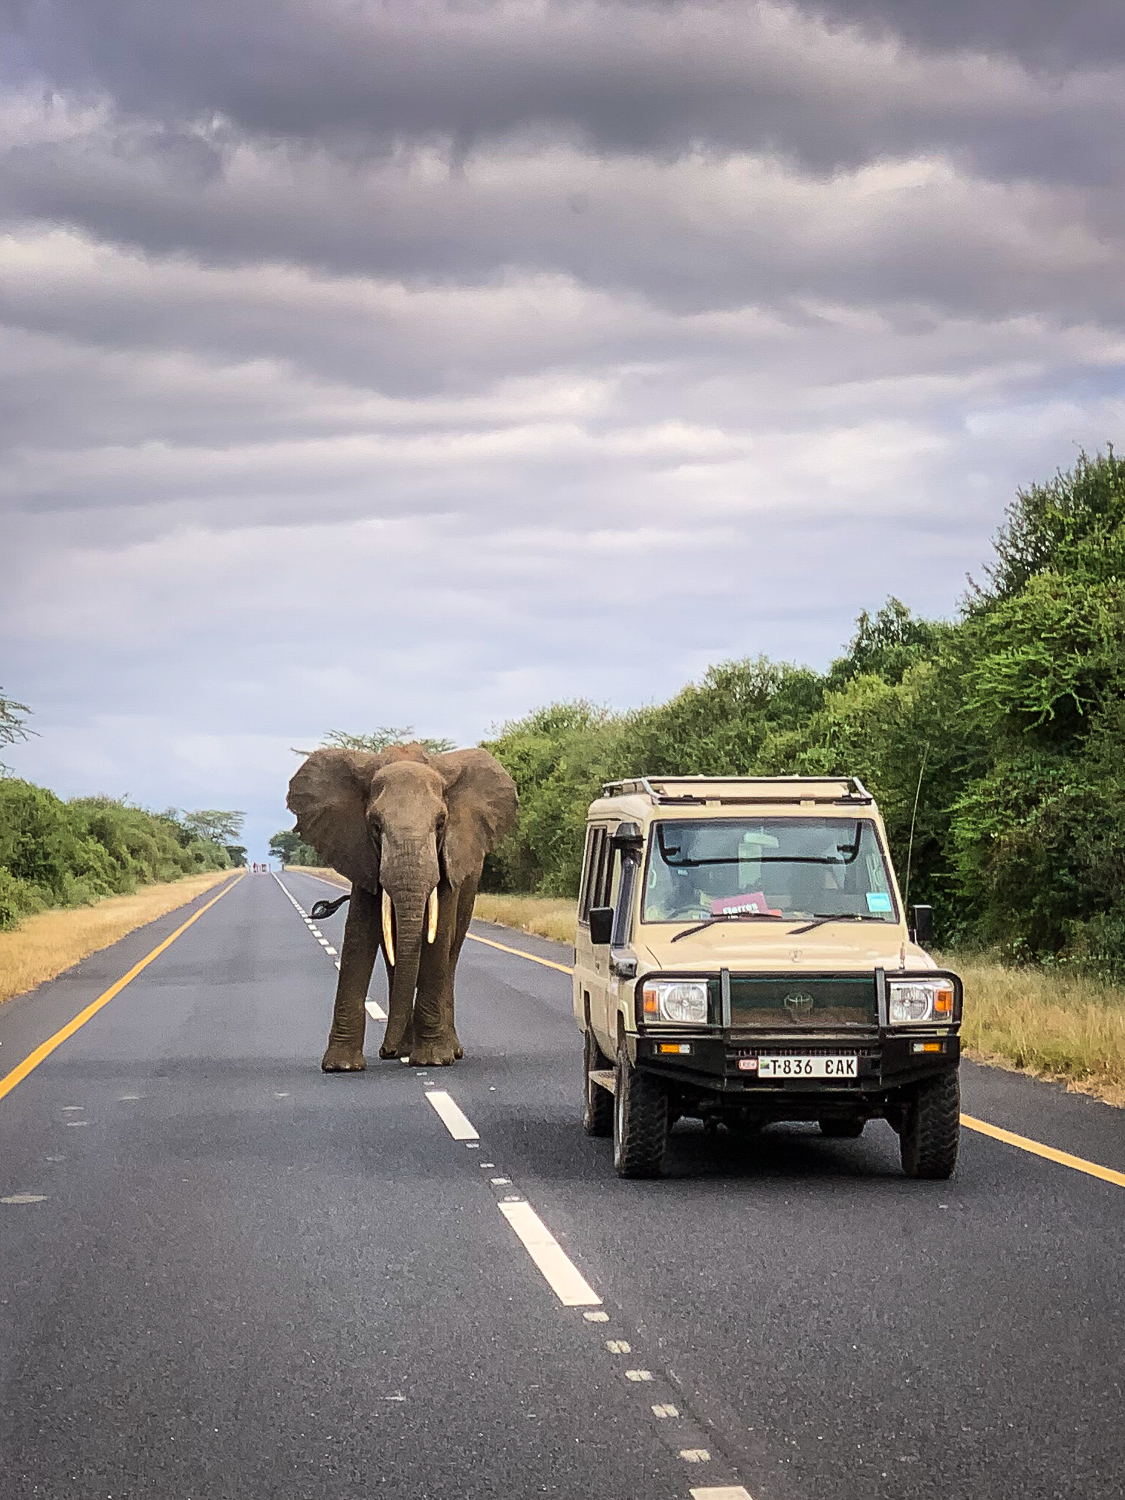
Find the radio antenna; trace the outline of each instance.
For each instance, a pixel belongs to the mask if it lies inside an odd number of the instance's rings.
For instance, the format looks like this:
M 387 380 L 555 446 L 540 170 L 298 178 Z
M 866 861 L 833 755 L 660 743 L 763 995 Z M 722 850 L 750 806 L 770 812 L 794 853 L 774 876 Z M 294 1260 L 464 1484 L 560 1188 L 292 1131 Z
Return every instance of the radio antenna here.
M 930 741 L 925 745 L 919 772 L 913 808 L 908 845 L 904 901 L 904 909 L 909 912 L 909 898 L 911 874 L 913 842 L 922 781 L 930 747 Z

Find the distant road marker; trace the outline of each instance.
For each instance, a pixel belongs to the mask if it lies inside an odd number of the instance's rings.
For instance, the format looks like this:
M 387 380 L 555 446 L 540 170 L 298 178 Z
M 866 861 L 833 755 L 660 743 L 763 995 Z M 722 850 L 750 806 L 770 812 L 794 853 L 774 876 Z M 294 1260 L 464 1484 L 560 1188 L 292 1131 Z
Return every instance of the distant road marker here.
M 237 884 L 243 877 L 238 875 L 218 893 L 109 988 L 87 1006 L 52 1036 L 38 1046 L 18 1065 L 0 1080 L 0 1101 L 5 1097 L 63 1043 L 72 1036 L 117 995 Z
M 989 1137 L 1060 1165 L 1068 1167 L 1116 1186 L 1125 1188 L 1125 1173 L 1100 1165 L 967 1115 L 962 1114 L 960 1118 L 962 1126 Z

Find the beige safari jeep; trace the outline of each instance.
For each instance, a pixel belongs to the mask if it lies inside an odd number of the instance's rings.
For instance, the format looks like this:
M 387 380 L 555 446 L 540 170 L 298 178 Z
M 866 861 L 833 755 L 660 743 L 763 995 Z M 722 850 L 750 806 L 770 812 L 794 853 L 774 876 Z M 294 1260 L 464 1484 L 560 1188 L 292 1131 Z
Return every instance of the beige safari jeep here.
M 908 928 L 875 801 L 856 778 L 652 778 L 607 784 L 589 810 L 576 939 L 573 1012 L 584 1039 L 584 1129 L 593 1136 L 613 1136 L 614 1169 L 627 1178 L 661 1174 L 670 1126 L 682 1116 L 750 1131 L 774 1120 L 816 1121 L 825 1136 L 858 1138 L 869 1119 L 886 1118 L 899 1135 L 902 1166 L 909 1177 L 948 1178 L 956 1163 L 960 1132 L 959 1041 L 963 986 L 956 974 L 938 969 L 921 944 L 929 940 L 929 907 L 916 907 Z

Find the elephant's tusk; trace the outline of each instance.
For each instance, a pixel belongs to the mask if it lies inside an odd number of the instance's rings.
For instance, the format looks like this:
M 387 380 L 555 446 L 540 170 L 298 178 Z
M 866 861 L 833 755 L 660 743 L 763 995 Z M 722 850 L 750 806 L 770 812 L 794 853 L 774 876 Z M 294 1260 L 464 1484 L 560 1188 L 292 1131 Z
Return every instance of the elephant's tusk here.
M 385 954 L 388 964 L 393 968 L 395 964 L 392 912 L 392 903 L 388 893 L 385 889 L 382 893 L 382 930 Z
M 428 944 L 434 944 L 437 932 L 439 912 L 438 894 L 436 886 L 428 898 L 427 909 L 427 926 L 426 939 Z

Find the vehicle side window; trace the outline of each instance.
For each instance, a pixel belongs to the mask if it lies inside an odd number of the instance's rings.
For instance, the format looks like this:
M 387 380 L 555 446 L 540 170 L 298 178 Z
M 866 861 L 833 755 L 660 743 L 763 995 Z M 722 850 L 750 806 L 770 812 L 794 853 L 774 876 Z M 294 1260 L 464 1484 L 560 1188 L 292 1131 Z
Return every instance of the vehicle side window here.
M 603 907 L 608 904 L 607 895 L 609 872 L 614 853 L 610 840 L 610 831 L 605 828 L 599 830 L 600 836 L 598 860 L 591 888 L 590 907 Z
M 590 828 L 588 834 L 579 910 L 579 921 L 587 924 L 590 907 L 599 904 L 597 897 L 606 842 L 606 830 L 604 826 Z
M 606 863 L 606 868 L 604 886 L 604 898 L 600 904 L 616 908 L 618 895 L 620 887 L 623 862 L 620 848 L 612 847 L 610 851 L 610 856 Z

